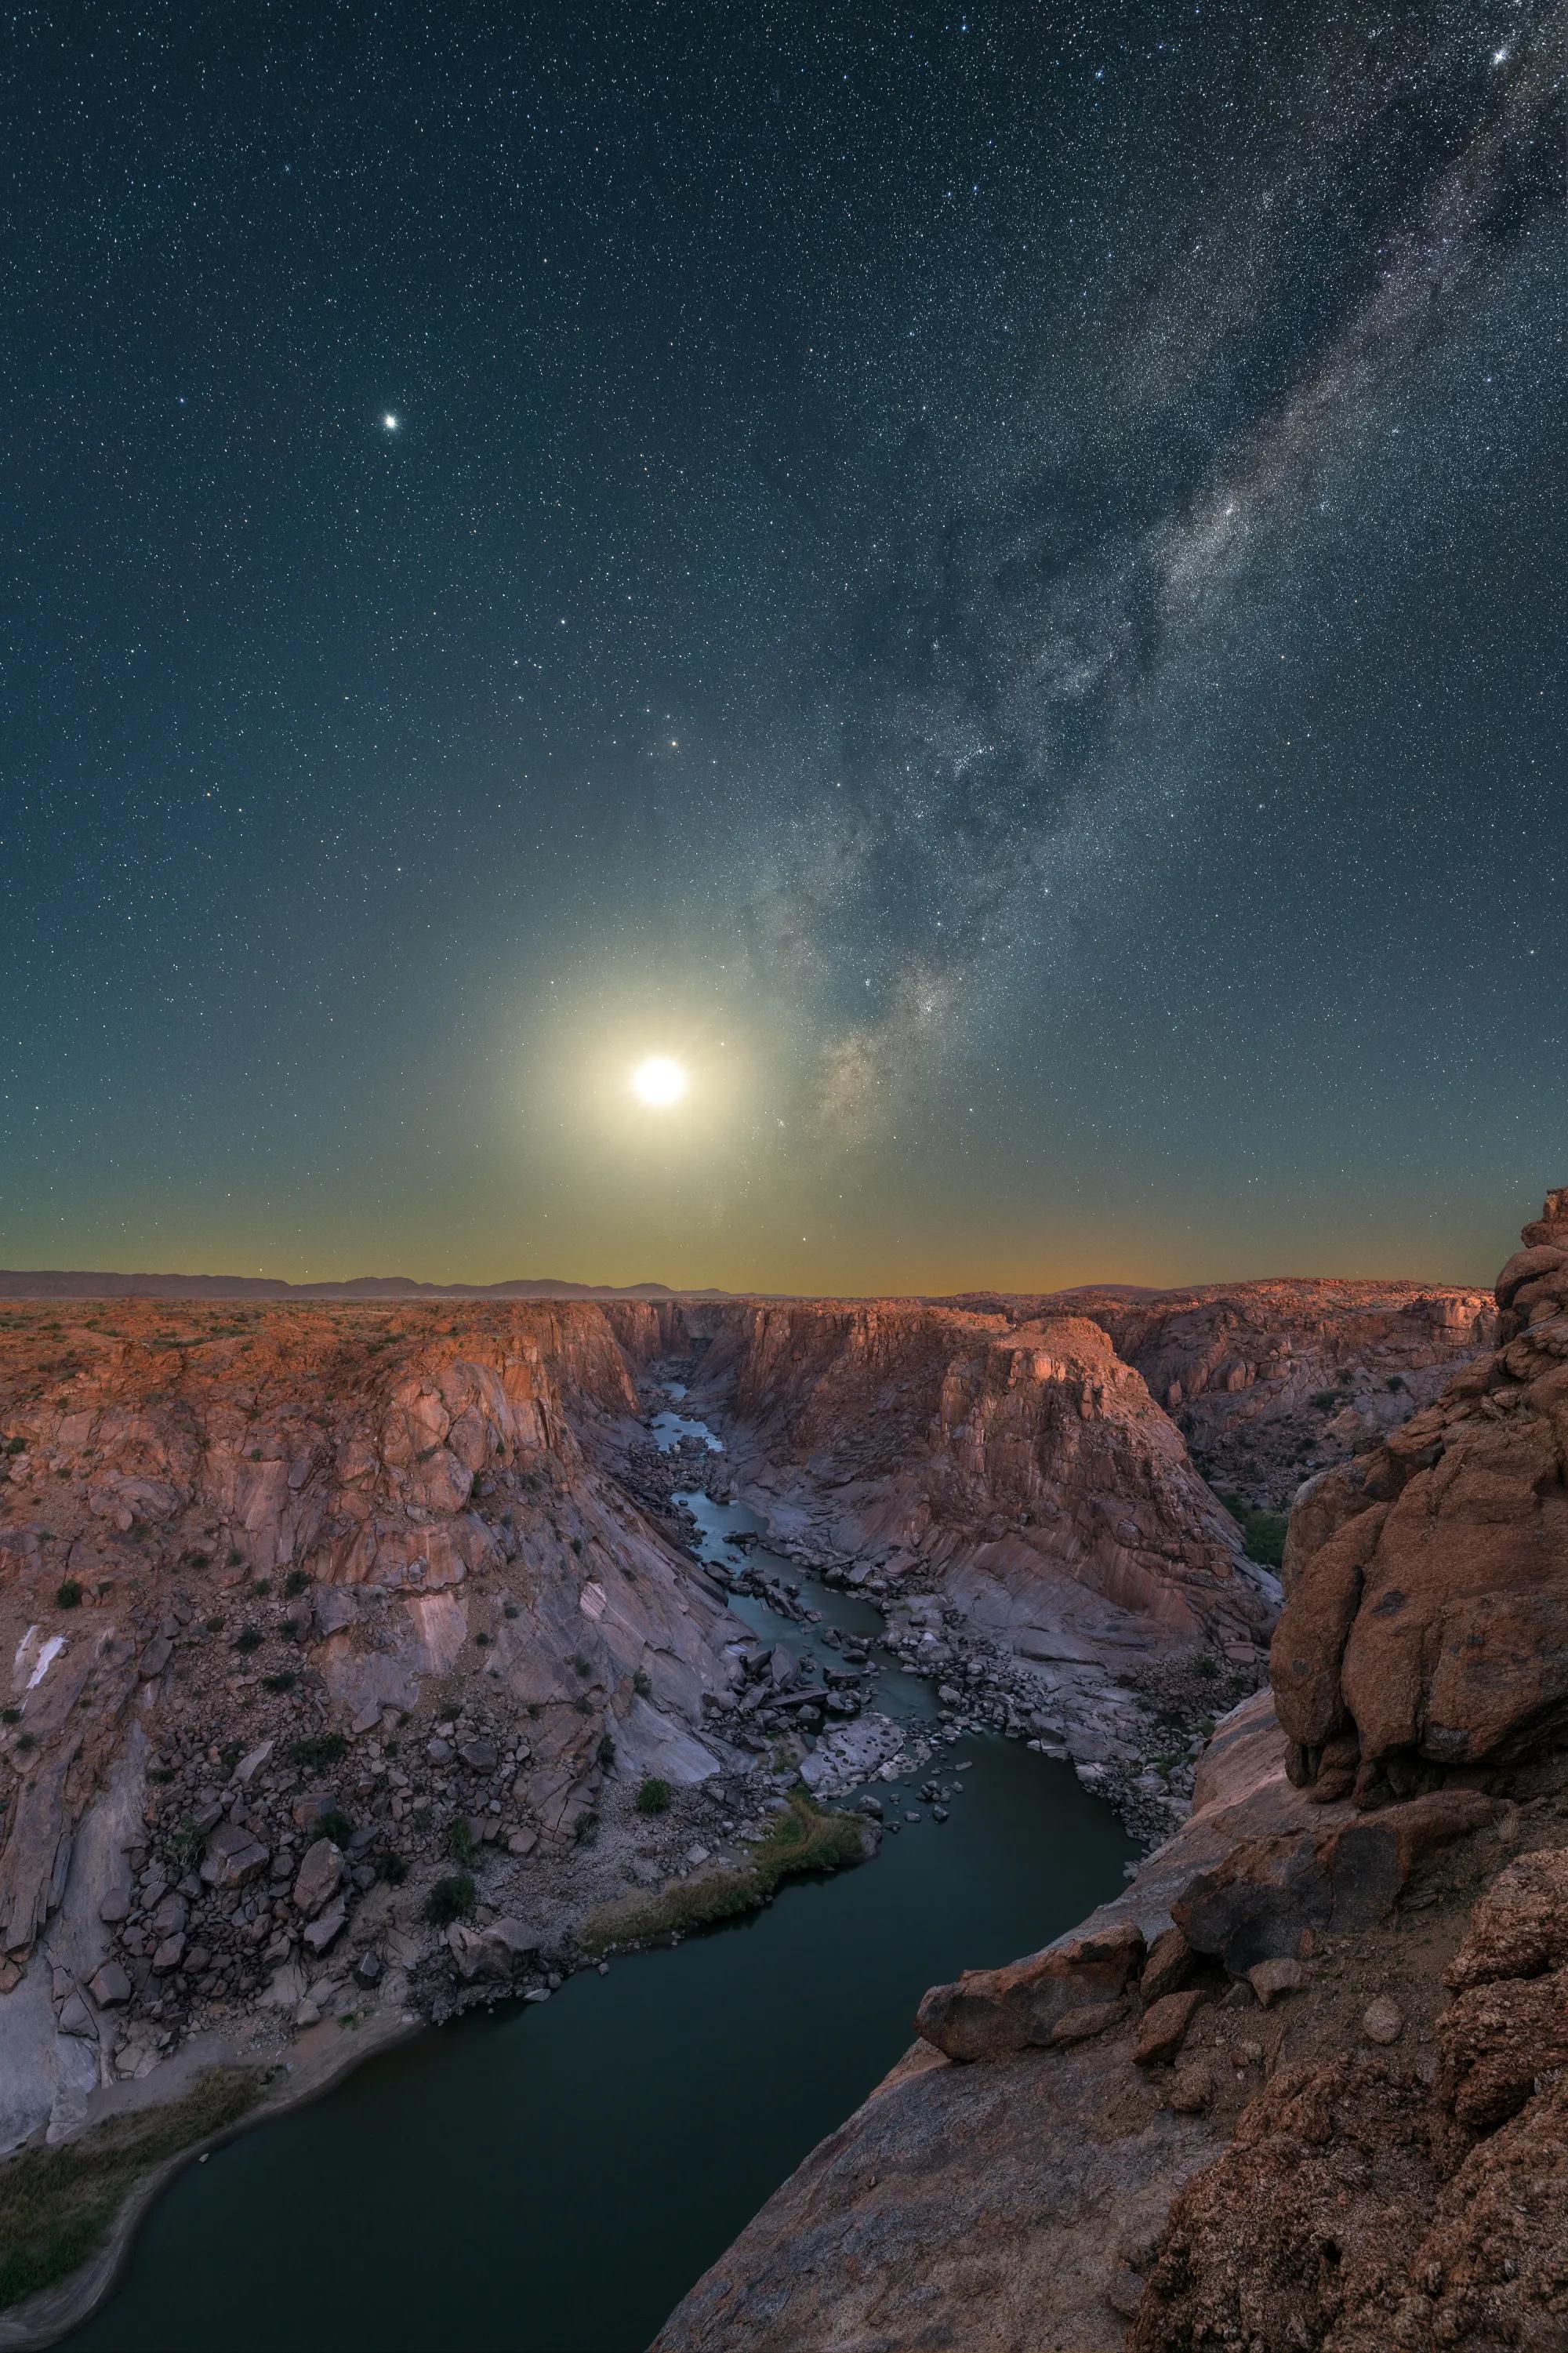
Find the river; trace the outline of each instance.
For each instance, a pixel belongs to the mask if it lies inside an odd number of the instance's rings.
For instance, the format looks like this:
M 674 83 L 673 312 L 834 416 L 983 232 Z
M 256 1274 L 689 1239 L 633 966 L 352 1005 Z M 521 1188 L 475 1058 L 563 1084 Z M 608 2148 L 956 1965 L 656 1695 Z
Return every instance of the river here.
M 841 2123 L 909 2044 L 914 2008 L 927 1985 L 1036 1949 L 1119 1890 L 1134 1848 L 1108 1806 L 1082 1790 L 1070 1768 L 1000 1737 L 967 1736 L 897 1785 L 874 1784 L 890 1820 L 919 1811 L 872 1862 L 824 1880 L 787 1883 L 773 1904 L 749 1918 L 569 1979 L 549 2003 L 471 2013 L 370 2061 L 319 2102 L 248 2133 L 183 2173 L 146 2220 L 116 2292 L 67 2343 L 77 2353 L 634 2353 L 815 2142 Z M 880 1615 L 757 1545 L 745 1556 L 764 1573 L 790 1580 L 825 1623 L 875 1636 Z M 739 1562 L 728 1536 L 761 1525 L 745 1507 L 692 1496 L 707 1557 Z M 934 1715 L 929 1685 L 886 1666 L 874 1704 L 896 1718 Z M 732 1606 L 761 1633 L 795 1649 L 821 1649 L 815 1631 L 740 1596 Z M 913 1794 L 929 1776 L 963 1788 L 941 1825 Z M 704 1429 L 660 1416 L 661 1444 Z

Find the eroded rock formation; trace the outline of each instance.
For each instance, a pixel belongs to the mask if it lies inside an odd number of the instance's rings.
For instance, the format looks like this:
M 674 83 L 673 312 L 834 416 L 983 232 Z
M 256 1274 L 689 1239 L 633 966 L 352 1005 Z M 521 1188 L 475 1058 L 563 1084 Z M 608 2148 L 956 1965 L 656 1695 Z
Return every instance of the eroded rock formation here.
M 1363 1798 L 1424 1786 L 1457 1770 L 1492 1766 L 1556 1737 L 1568 1701 L 1568 1198 L 1554 1192 L 1497 1282 L 1500 1347 L 1469 1365 L 1435 1403 L 1412 1418 L 1374 1452 L 1328 1474 L 1303 1496 L 1292 1521 L 1285 1564 L 1289 1599 L 1274 1640 L 1272 1675 L 1281 1723 L 1293 1744 L 1292 1772 L 1323 1794 L 1354 1788 Z

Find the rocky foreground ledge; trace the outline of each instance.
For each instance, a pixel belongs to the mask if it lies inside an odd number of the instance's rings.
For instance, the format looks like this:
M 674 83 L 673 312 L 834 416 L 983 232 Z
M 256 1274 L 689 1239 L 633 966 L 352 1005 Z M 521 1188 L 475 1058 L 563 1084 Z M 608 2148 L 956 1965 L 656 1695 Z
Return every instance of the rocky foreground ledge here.
M 1048 1951 L 928 1993 L 911 2052 L 866 2105 L 806 2161 L 666 2324 L 656 2353 L 880 2353 L 935 2348 L 1004 2353 L 1187 2353 L 1226 2345 L 1268 2353 L 1568 2347 L 1568 1764 L 1563 1639 L 1568 1585 L 1568 1192 L 1552 1194 L 1498 1284 L 1500 1345 L 1373 1452 L 1305 1489 L 1292 1517 L 1272 1686 L 1222 1724 L 1200 1766 L 1193 1815 L 1115 1901 Z

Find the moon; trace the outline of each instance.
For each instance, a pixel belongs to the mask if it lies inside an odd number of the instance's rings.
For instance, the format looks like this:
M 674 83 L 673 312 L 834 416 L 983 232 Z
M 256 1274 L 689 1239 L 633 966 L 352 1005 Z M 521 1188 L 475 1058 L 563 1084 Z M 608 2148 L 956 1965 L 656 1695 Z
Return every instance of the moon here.
M 641 1062 L 632 1073 L 632 1087 L 640 1101 L 651 1107 L 662 1109 L 671 1107 L 687 1093 L 689 1083 L 687 1072 L 678 1061 L 668 1056 L 652 1056 Z

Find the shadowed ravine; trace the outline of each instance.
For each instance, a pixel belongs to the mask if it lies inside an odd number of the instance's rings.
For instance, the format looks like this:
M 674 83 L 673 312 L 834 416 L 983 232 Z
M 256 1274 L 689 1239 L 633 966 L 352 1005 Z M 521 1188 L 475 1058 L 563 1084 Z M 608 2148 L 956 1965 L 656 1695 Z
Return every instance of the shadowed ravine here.
M 283 2341 L 300 2353 L 364 2343 L 417 2349 L 462 2345 L 526 2353 L 633 2353 L 820 2137 L 840 2124 L 907 2045 L 919 1997 L 932 1981 L 1038 1947 L 1117 1891 L 1133 1847 L 1108 1806 L 1083 1790 L 1069 1768 L 999 1737 L 965 1738 L 946 1754 L 973 1759 L 944 1825 L 911 1800 L 922 1773 L 879 1790 L 892 1821 L 902 1791 L 924 1819 L 888 1838 L 871 1867 L 788 1885 L 773 1904 L 748 1920 L 571 1978 L 549 2004 L 472 2015 L 424 2033 L 349 2077 L 321 2102 L 250 2133 L 185 2172 L 149 2216 L 118 2289 L 68 2345 L 101 2353 L 266 2353 Z M 794 1578 L 826 1622 L 878 1632 L 879 1613 L 755 1547 L 750 1559 Z M 879 1704 L 895 1715 L 931 1711 L 928 1685 L 890 1669 L 881 1674 Z M 810 1642 L 813 1634 L 748 1599 L 735 1606 L 773 1640 Z M 698 1503 L 710 1551 L 727 1526 L 757 1526 L 744 1507 Z

